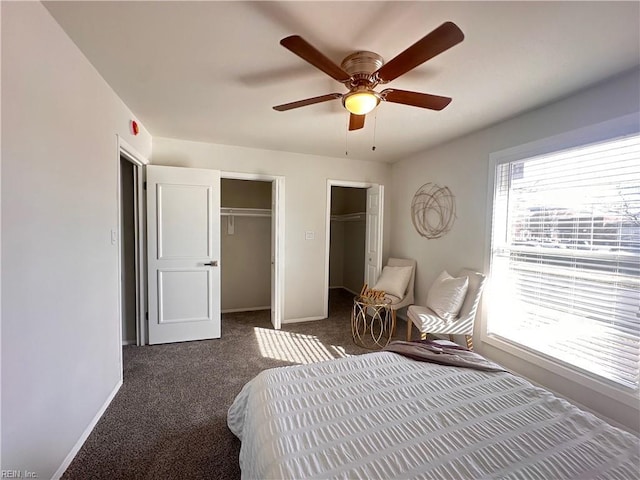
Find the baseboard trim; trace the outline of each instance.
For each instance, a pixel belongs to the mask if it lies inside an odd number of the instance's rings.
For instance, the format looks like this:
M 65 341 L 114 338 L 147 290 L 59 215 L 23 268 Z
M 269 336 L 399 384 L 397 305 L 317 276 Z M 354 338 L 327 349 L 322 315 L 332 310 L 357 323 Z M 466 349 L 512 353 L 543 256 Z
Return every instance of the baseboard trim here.
M 136 341 L 134 340 L 123 340 L 122 343 L 123 346 L 131 345 L 135 345 L 136 343 Z
M 342 289 L 347 291 L 348 292 L 353 294 L 354 295 L 359 295 L 360 292 L 357 292 L 347 287 L 343 286 L 330 286 L 329 289 Z
M 253 311 L 270 310 L 272 306 L 262 306 L 260 307 L 253 307 L 243 308 L 227 309 L 221 310 L 221 313 L 231 313 L 242 312 Z
M 93 430 L 123 384 L 122 377 L 118 382 L 113 390 L 109 395 L 104 403 L 76 443 L 55 473 L 53 474 L 52 479 L 60 479 L 67 469 Z
M 307 322 L 311 321 L 322 320 L 326 318 L 325 316 L 316 316 L 312 317 L 308 317 L 293 319 L 282 320 L 281 324 L 287 324 L 298 323 Z

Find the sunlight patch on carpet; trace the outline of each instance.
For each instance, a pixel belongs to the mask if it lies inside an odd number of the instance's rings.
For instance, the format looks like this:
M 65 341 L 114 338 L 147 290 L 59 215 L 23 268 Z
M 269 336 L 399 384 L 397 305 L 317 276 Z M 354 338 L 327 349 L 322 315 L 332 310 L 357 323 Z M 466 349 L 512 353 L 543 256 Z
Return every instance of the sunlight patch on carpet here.
M 327 347 L 315 336 L 277 330 L 267 329 L 255 327 L 254 330 L 260 351 L 263 357 L 300 364 L 306 364 L 348 356 L 345 352 L 343 347 L 331 345 Z

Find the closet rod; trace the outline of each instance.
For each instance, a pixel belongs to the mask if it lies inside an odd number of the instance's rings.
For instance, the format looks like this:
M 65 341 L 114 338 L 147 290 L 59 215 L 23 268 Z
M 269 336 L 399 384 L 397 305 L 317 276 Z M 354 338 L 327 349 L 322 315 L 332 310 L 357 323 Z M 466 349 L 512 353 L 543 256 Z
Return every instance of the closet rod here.
M 271 217 L 271 209 L 245 208 L 239 208 L 221 207 L 220 212 L 221 216 L 235 216 L 258 217 Z

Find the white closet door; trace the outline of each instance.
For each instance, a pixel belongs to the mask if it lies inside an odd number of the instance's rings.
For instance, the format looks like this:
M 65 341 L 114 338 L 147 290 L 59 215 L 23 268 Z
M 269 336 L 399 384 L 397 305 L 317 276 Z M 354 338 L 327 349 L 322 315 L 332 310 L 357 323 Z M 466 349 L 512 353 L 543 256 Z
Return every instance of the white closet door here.
M 220 254 L 220 171 L 158 166 L 147 166 L 148 273 L 149 327 L 149 343 L 153 344 L 219 338 L 221 333 L 220 320 L 220 269 L 218 265 Z
M 282 253 L 284 233 L 283 204 L 284 185 L 282 179 L 274 179 L 272 182 L 272 190 L 271 203 L 272 205 L 271 218 L 271 319 L 274 329 L 281 329 L 282 313 L 282 292 L 283 286 Z
M 366 237 L 365 268 L 365 282 L 370 287 L 374 286 L 380 273 L 382 266 L 382 228 L 383 206 L 383 185 L 378 185 L 367 188 L 366 221 Z

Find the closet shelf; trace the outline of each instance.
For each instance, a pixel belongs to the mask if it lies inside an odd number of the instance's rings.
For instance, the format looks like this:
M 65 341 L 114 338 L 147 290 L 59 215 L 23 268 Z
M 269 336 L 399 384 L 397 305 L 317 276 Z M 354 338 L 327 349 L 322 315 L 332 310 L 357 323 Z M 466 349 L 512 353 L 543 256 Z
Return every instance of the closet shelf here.
M 271 209 L 247 208 L 239 208 L 221 207 L 220 212 L 221 216 L 234 216 L 257 217 L 271 217 Z
M 335 215 L 331 215 L 331 220 L 343 222 L 348 221 L 356 221 L 361 220 L 366 218 L 366 212 L 358 212 L 360 213 L 355 213 Z

